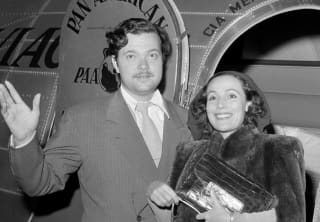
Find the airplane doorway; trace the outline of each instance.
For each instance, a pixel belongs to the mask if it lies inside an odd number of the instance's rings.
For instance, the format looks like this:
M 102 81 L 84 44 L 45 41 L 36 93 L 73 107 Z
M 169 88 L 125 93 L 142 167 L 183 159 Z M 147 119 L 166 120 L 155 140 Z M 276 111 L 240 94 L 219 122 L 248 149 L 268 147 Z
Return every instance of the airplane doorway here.
M 278 123 L 290 125 L 309 127 L 320 128 L 320 123 L 316 110 L 320 110 L 319 102 L 320 98 L 320 89 L 319 85 L 320 79 L 320 31 L 315 24 L 320 18 L 320 10 L 302 9 L 283 13 L 272 17 L 257 24 L 237 38 L 226 50 L 218 64 L 215 71 L 230 69 L 234 69 L 248 74 L 252 76 L 266 94 L 273 112 L 273 120 Z M 290 114 L 285 112 L 288 108 L 288 104 L 291 108 L 295 107 Z M 299 115 L 304 112 L 301 107 L 308 107 L 306 115 Z M 285 105 L 280 102 L 286 99 Z
M 270 105 L 274 122 L 281 124 L 302 127 L 320 128 L 320 124 L 316 121 L 320 110 L 317 104 L 319 104 L 320 92 L 320 31 L 317 27 L 316 23 L 320 18 L 320 11 L 311 9 L 303 9 L 288 12 L 274 16 L 254 26 L 236 39 L 223 55 L 217 66 L 216 71 L 227 70 L 237 70 L 248 74 L 253 77 L 258 84 L 263 90 L 266 95 Z M 304 147 L 305 151 L 307 175 L 306 203 L 307 221 L 312 221 L 312 217 L 314 213 L 315 194 L 319 181 L 319 175 L 307 167 L 310 165 L 308 158 L 308 148 Z
M 286 65 L 291 66 L 320 67 L 320 31 L 317 27 L 317 22 L 320 18 L 320 10 L 304 9 L 284 13 L 270 18 L 256 25 L 240 36 L 227 50 L 222 57 L 218 64 L 216 71 L 227 69 L 236 69 L 245 72 L 253 65 L 276 65 L 280 66 Z

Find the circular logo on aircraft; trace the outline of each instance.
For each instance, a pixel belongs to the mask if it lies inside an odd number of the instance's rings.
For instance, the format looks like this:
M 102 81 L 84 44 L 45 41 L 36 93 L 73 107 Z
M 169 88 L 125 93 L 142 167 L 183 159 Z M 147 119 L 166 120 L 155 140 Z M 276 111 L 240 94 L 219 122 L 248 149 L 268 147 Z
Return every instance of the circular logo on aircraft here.
M 136 17 L 142 17 L 164 28 L 168 33 L 172 43 L 173 49 L 173 53 L 170 60 L 167 65 L 165 89 L 163 93 L 169 99 L 173 100 L 175 96 L 179 93 L 177 87 L 181 86 L 181 76 L 187 76 L 186 65 L 182 63 L 186 60 L 188 43 L 181 39 L 182 33 L 185 32 L 183 23 L 179 13 L 172 1 L 165 0 L 161 1 L 149 0 L 122 1 L 118 0 L 101 1 L 92 0 L 75 0 L 70 3 L 63 22 L 61 33 L 61 41 L 59 61 L 60 69 L 60 80 L 58 101 L 57 104 L 58 108 L 63 108 L 79 102 L 102 96 L 117 89 L 120 84 L 109 58 L 105 58 L 103 51 L 107 46 L 105 35 L 106 31 L 112 28 L 125 19 Z

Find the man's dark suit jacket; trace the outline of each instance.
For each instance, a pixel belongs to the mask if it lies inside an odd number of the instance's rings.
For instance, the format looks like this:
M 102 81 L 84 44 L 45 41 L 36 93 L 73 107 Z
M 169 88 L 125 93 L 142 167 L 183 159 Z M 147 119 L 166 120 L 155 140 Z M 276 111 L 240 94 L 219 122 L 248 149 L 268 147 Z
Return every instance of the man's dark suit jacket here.
M 170 119 L 165 116 L 162 159 L 157 169 L 140 132 L 119 90 L 118 91 L 105 98 L 74 107 L 68 110 L 62 118 L 56 132 L 43 150 L 38 145 L 38 141 L 35 139 L 25 147 L 18 149 L 10 148 L 10 157 L 12 169 L 17 181 L 25 192 L 31 196 L 48 194 L 63 189 L 70 173 L 77 171 L 79 179 L 84 210 L 82 220 L 88 222 L 124 222 L 135 221 L 140 210 L 143 221 L 156 221 L 149 206 L 145 207 L 147 203 L 146 191 L 149 184 L 155 180 L 167 181 L 171 166 L 175 156 L 176 147 L 179 142 L 191 139 L 190 133 L 186 125 L 186 113 L 180 108 L 165 99 L 165 103 Z

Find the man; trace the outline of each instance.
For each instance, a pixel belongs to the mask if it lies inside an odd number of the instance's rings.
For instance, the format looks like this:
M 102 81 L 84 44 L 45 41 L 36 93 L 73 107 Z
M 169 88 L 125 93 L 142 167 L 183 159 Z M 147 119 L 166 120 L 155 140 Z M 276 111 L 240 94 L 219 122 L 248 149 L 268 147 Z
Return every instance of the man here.
M 176 145 L 181 141 L 190 139 L 191 135 L 185 124 L 186 122 L 184 111 L 162 97 L 157 88 L 162 78 L 165 65 L 171 51 L 169 39 L 165 31 L 143 19 L 129 19 L 119 24 L 113 31 L 105 33 L 109 44 L 106 55 L 111 55 L 114 68 L 119 72 L 121 83 L 120 89 L 104 98 L 93 101 L 73 107 L 66 111 L 59 124 L 56 132 L 48 142 L 45 148 L 41 149 L 35 135 L 40 113 L 39 109 L 40 97 L 39 93 L 34 97 L 32 110 L 27 107 L 14 88 L 8 81 L 0 85 L 0 96 L 1 112 L 12 133 L 10 153 L 11 166 L 16 179 L 24 192 L 31 196 L 48 194 L 63 189 L 70 173 L 77 172 L 79 179 L 84 210 L 82 221 L 94 222 L 106 221 L 110 222 L 145 221 L 167 221 L 168 210 L 159 208 L 149 200 L 146 194 L 150 195 L 155 188 L 159 187 L 161 183 L 156 181 L 166 181 L 173 161 Z M 153 142 L 149 140 L 150 127 L 145 133 L 147 125 L 146 120 L 149 116 L 152 121 L 156 132 Z M 137 108 L 140 104 L 147 104 L 147 117 Z M 160 146 L 154 141 L 159 140 Z

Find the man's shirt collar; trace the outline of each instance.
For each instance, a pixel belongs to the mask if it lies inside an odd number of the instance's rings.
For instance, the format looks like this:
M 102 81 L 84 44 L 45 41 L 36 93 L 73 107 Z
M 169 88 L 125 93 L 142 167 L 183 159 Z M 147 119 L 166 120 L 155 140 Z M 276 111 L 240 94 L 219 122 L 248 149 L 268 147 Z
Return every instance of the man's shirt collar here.
M 163 98 L 159 90 L 157 89 L 154 93 L 152 97 L 149 102 L 160 109 L 163 113 L 165 113 L 168 118 L 170 118 L 169 114 L 165 106 Z M 127 104 L 131 109 L 131 110 L 135 110 L 137 103 L 141 101 L 138 101 L 128 93 L 128 92 L 121 84 L 120 88 L 121 94 L 122 92 L 123 97 Z

